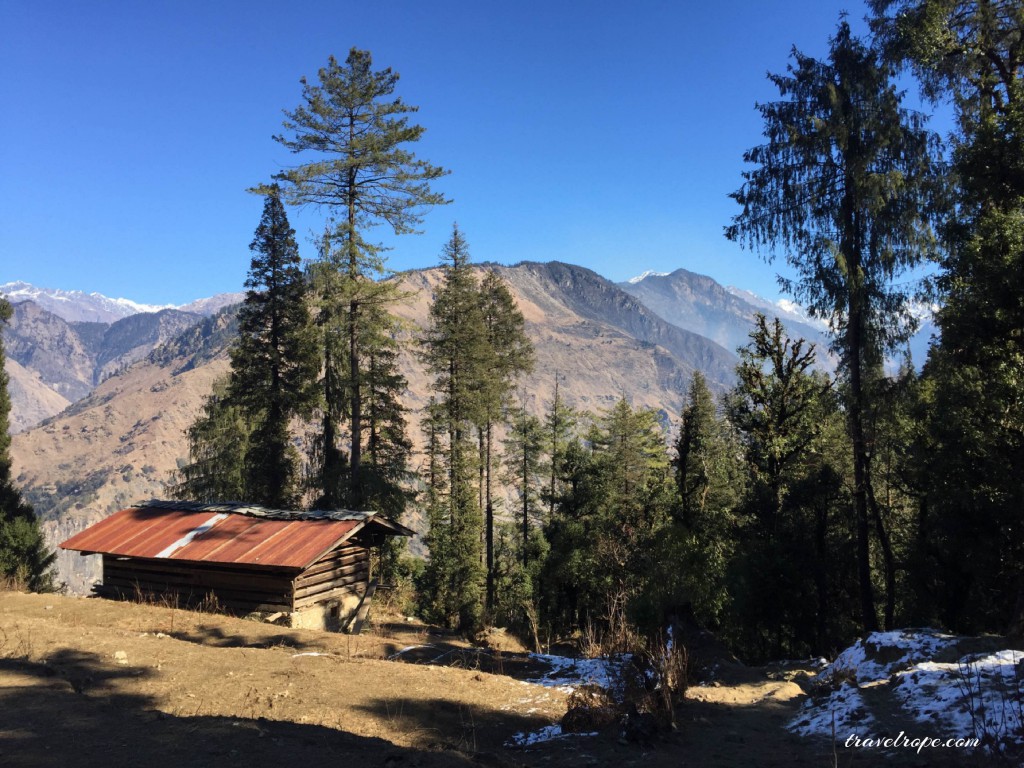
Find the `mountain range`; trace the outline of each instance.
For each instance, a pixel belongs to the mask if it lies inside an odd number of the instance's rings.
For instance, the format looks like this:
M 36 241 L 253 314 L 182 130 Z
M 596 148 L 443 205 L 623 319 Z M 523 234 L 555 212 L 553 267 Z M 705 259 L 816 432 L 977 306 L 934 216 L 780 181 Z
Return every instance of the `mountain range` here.
M 234 294 L 193 303 L 191 308 L 154 308 L 107 321 L 76 319 L 107 305 L 99 294 L 48 291 L 17 282 L 18 290 L 9 294 L 15 313 L 4 332 L 12 394 L 12 455 L 16 481 L 41 517 L 49 542 L 56 543 L 131 502 L 160 495 L 188 454 L 185 434 L 215 382 L 229 371 L 228 350 L 235 334 Z M 769 303 L 723 287 L 708 277 L 680 269 L 668 275 L 649 274 L 634 282 L 615 284 L 588 269 L 570 264 L 525 262 L 514 266 L 479 265 L 499 272 L 517 301 L 536 351 L 536 368 L 518 395 L 538 415 L 550 403 L 556 378 L 569 406 L 596 414 L 624 396 L 634 405 L 653 408 L 667 427 L 677 419 L 694 372 L 701 371 L 714 391 L 721 393 L 732 385 L 737 347 L 745 342 L 755 313 L 773 308 L 793 334 L 806 336 L 826 348 L 820 329 Z M 427 402 L 431 383 L 413 349 L 427 324 L 432 297 L 443 277 L 439 268 L 406 272 L 395 277 L 407 299 L 395 309 L 406 327 L 401 367 L 410 384 L 406 395 L 411 439 L 420 448 L 419 411 Z M 73 591 L 84 591 L 97 573 L 86 559 L 62 553 L 59 562 L 60 576 Z M 121 310 L 138 304 L 116 299 Z

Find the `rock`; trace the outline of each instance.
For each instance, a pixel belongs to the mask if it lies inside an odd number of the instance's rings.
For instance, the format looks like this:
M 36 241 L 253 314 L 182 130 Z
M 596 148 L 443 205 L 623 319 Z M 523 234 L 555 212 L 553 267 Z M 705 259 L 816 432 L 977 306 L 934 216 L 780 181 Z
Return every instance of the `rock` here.
M 125 651 L 119 650 L 114 653 L 114 661 L 119 665 L 128 665 L 128 657 Z

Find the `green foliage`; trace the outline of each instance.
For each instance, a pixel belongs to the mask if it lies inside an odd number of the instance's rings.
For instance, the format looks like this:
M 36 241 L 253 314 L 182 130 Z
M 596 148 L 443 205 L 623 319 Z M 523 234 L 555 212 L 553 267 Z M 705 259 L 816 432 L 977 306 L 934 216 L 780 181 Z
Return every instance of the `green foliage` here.
M 857 582 L 852 554 L 849 499 L 845 487 L 849 473 L 848 450 L 838 401 L 826 376 L 813 371 L 814 350 L 802 340 L 790 340 L 778 319 L 769 324 L 763 316 L 758 316 L 749 346 L 741 350 L 735 389 L 726 397 L 727 416 L 738 431 L 747 469 L 746 494 L 737 509 L 737 537 L 729 570 L 729 592 L 733 600 L 731 615 L 725 618 L 726 632 L 744 655 L 759 659 L 797 656 L 823 652 L 844 641 L 854 628 L 847 621 L 855 610 L 849 599 Z
M 37 519 L 31 506 L 24 501 L 20 492 L 13 484 L 10 449 L 9 417 L 11 405 L 8 389 L 8 376 L 4 368 L 5 357 L 2 338 L 0 334 L 0 578 L 22 585 L 33 591 L 49 591 L 53 589 L 52 566 L 56 557 L 47 547 Z M 9 303 L 0 295 L 0 332 L 10 318 L 12 311 Z
M 1019 520 L 1024 498 L 1020 475 L 1024 460 L 1024 218 L 1024 73 L 1022 69 L 1024 10 L 1017 1 L 953 2 L 946 0 L 872 0 L 873 25 L 891 59 L 914 69 L 932 100 L 953 102 L 959 130 L 952 138 L 956 212 L 942 229 L 946 250 L 937 283 L 944 302 L 937 318 L 942 337 L 929 356 L 919 402 L 928 427 L 915 444 L 917 475 L 922 479 L 917 547 L 917 600 L 946 626 L 964 632 L 987 630 L 1024 632 L 1024 534 Z
M 493 431 L 495 424 L 504 422 L 516 380 L 533 369 L 533 347 L 525 332 L 525 320 L 508 288 L 494 269 L 485 273 L 480 285 L 479 298 L 486 334 L 486 344 L 483 350 L 488 357 L 481 369 L 485 375 L 478 383 L 478 396 L 481 401 L 483 420 L 478 426 L 480 433 L 480 465 L 483 471 L 483 486 L 486 550 L 486 607 L 492 610 L 495 600 L 495 578 L 494 539 L 495 517 L 493 494 L 493 470 L 494 466 Z
M 309 415 L 315 395 L 312 384 L 316 377 L 317 363 L 306 299 L 306 287 L 296 242 L 275 185 L 268 189 L 262 217 L 250 247 L 253 253 L 249 275 L 246 281 L 247 295 L 238 314 L 239 332 L 238 341 L 231 351 L 232 370 L 228 386 L 228 399 L 239 406 L 253 426 L 245 459 L 245 500 L 275 508 L 289 508 L 297 505 L 299 499 L 298 456 L 290 440 L 289 423 L 292 418 Z
M 654 554 L 658 537 L 668 521 L 671 493 L 668 455 L 656 412 L 632 408 L 622 399 L 592 426 L 587 435 L 588 448 L 578 441 L 570 442 L 565 451 L 561 475 L 566 491 L 559 499 L 544 532 L 551 549 L 542 579 L 541 604 L 545 620 L 559 630 L 583 627 L 592 622 L 617 631 L 623 612 L 641 595 L 650 578 L 656 578 Z
M 653 582 L 655 604 L 668 608 L 690 603 L 697 618 L 707 625 L 717 628 L 729 602 L 726 577 L 736 538 L 735 510 L 743 493 L 744 479 L 739 459 L 741 449 L 731 424 L 718 414 L 710 391 L 703 376 L 697 372 L 692 379 L 676 445 L 675 467 L 678 498 L 673 505 L 671 526 L 659 540 L 657 556 L 658 570 L 662 576 Z
M 386 275 L 381 247 L 365 238 L 366 231 L 384 223 L 396 234 L 413 233 L 425 210 L 448 201 L 429 185 L 448 172 L 415 157 L 408 146 L 421 138 L 424 129 L 407 118 L 418 109 L 392 97 L 399 77 L 389 69 L 373 71 L 371 53 L 353 48 L 342 65 L 331 57 L 313 85 L 303 78 L 302 105 L 286 113 L 285 132 L 274 139 L 307 161 L 273 177 L 284 185 L 287 202 L 296 205 L 326 208 L 330 219 L 312 275 L 319 304 L 317 323 L 321 353 L 323 407 L 312 470 L 319 492 L 315 506 L 360 508 L 379 503 L 399 515 L 406 497 L 400 486 L 408 451 L 398 394 L 405 388 L 395 363 L 394 325 L 385 308 L 400 298 L 392 285 L 379 281 Z M 363 459 L 364 449 L 372 453 L 368 465 Z
M 482 523 L 477 481 L 478 455 L 472 440 L 473 426 L 484 422 L 485 405 L 480 395 L 481 383 L 486 377 L 486 367 L 491 360 L 478 285 L 469 262 L 468 244 L 456 226 L 443 252 L 444 278 L 431 306 L 430 322 L 420 355 L 434 379 L 437 398 L 428 412 L 424 428 L 430 439 L 428 507 L 431 554 L 427 577 L 437 590 L 431 595 L 433 612 L 450 626 L 469 633 L 478 630 L 483 622 L 481 548 Z
M 167 490 L 171 496 L 178 499 L 207 502 L 242 501 L 248 497 L 246 462 L 252 428 L 242 409 L 227 398 L 230 376 L 214 383 L 213 392 L 203 403 L 203 410 L 187 431 L 187 437 L 189 454 L 187 463 L 180 468 L 176 481 Z
M 884 353 L 907 339 L 916 326 L 905 285 L 896 279 L 937 251 L 932 225 L 942 199 L 942 178 L 933 165 L 937 139 L 923 128 L 924 118 L 903 108 L 892 80 L 892 70 L 874 51 L 852 36 L 847 22 L 842 22 L 831 42 L 828 60 L 822 62 L 795 52 L 787 75 L 769 75 L 784 100 L 758 106 L 764 119 L 766 144 L 747 151 L 743 158 L 759 167 L 744 173 L 745 185 L 732 196 L 744 209 L 726 230 L 727 237 L 764 250 L 769 262 L 780 248 L 799 277 L 781 284 L 815 315 L 830 320 L 847 385 L 847 408 L 853 456 L 862 623 L 866 630 L 878 628 L 870 561 L 869 503 L 871 494 L 870 426 L 867 414 L 868 388 Z

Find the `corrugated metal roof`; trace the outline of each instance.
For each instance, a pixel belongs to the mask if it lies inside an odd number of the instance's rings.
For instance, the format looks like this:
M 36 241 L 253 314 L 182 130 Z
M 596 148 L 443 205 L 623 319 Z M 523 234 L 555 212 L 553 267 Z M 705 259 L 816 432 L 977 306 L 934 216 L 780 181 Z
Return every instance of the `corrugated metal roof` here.
M 242 564 L 256 566 L 299 569 L 307 567 L 367 524 L 379 524 L 388 532 L 403 534 L 409 530 L 369 513 L 332 511 L 328 513 L 291 512 L 230 504 L 211 505 L 177 502 L 147 502 L 146 504 L 120 511 L 63 542 L 61 548 L 88 553 L 102 553 L 127 557 L 160 558 L 194 562 Z

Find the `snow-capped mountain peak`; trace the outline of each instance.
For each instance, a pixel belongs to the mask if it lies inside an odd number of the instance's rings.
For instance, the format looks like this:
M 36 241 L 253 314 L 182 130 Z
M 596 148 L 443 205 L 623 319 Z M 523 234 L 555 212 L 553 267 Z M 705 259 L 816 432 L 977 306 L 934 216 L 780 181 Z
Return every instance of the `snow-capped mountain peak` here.
M 652 276 L 661 277 L 666 276 L 670 273 L 663 272 L 659 272 L 652 270 L 648 270 L 640 274 L 625 281 L 631 284 L 635 284 L 640 282 L 646 278 Z
M 23 281 L 14 281 L 0 285 L 0 293 L 13 303 L 29 300 L 46 310 L 70 322 L 80 321 L 110 323 L 136 314 L 158 312 L 165 309 L 180 309 L 201 314 L 211 314 L 221 307 L 241 300 L 243 294 L 226 294 L 196 301 L 182 307 L 171 304 L 156 305 L 137 302 L 127 298 L 111 298 L 97 292 L 87 293 L 83 291 L 42 288 Z

